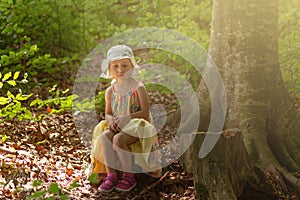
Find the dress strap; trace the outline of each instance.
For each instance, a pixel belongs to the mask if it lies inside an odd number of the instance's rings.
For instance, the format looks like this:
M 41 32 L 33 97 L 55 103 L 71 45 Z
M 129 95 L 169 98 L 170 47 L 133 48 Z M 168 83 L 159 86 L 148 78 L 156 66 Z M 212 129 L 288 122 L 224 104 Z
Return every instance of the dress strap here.
M 133 93 L 135 90 L 135 93 L 140 86 L 140 82 L 138 81 L 132 90 Z
M 113 83 L 112 85 L 112 92 L 114 93 L 115 92 L 114 85 Z
M 136 96 L 137 98 L 138 95 L 137 90 L 139 87 L 139 83 L 138 81 L 132 90 L 132 95 L 133 93 L 135 97 Z

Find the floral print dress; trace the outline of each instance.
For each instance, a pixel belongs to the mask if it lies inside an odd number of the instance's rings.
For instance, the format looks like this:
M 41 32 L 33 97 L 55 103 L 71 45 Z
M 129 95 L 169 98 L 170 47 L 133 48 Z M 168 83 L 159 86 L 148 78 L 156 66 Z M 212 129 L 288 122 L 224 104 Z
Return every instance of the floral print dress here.
M 133 118 L 121 131 L 130 135 L 134 137 L 138 137 L 139 141 L 131 145 L 130 144 L 131 151 L 133 154 L 135 164 L 142 168 L 143 172 L 151 172 L 150 175 L 154 177 L 159 177 L 161 174 L 161 155 L 159 147 L 157 133 L 154 127 L 151 122 L 151 117 L 149 116 L 147 120 L 140 118 Z M 125 94 L 120 94 L 114 91 L 114 85 L 112 85 L 112 102 L 111 100 L 112 111 L 114 116 L 125 115 L 136 112 L 141 110 L 138 94 L 136 88 Z M 91 153 L 92 167 L 91 171 L 98 174 L 106 172 L 104 163 L 103 162 L 103 156 L 101 150 L 101 137 L 102 132 L 109 128 L 107 120 L 103 120 L 96 126 L 93 133 L 92 142 L 92 151 Z

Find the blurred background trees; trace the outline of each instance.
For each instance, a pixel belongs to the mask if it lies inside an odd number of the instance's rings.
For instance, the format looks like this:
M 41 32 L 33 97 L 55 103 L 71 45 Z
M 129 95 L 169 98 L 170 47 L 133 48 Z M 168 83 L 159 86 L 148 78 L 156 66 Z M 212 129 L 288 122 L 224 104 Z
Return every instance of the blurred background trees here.
M 109 37 L 115 34 L 129 29 L 152 26 L 173 29 L 178 31 L 194 39 L 207 49 L 209 42 L 212 0 L 182 0 L 170 1 L 156 0 L 152 1 L 146 0 L 133 1 L 133 0 L 126 1 L 114 0 L 110 1 L 100 0 L 43 0 L 39 1 L 29 0 L 3 0 L 0 4 L 0 39 L 0 51 L 1 61 L 1 73 L 7 72 L 9 67 L 10 70 L 19 70 L 22 68 L 29 73 L 42 75 L 44 73 L 49 73 L 53 75 L 56 72 L 66 68 L 66 62 L 72 59 L 81 59 L 100 42 Z M 281 65 L 285 81 L 287 86 L 294 95 L 299 96 L 299 59 L 300 39 L 299 28 L 300 22 L 299 1 L 295 0 L 284 1 L 280 0 L 280 18 L 279 22 L 280 30 L 279 40 L 280 58 Z M 165 56 L 158 57 L 157 59 L 163 59 Z M 26 62 L 32 59 L 36 62 Z M 10 61 L 5 57 L 8 56 Z M 13 52 L 16 53 L 13 57 Z

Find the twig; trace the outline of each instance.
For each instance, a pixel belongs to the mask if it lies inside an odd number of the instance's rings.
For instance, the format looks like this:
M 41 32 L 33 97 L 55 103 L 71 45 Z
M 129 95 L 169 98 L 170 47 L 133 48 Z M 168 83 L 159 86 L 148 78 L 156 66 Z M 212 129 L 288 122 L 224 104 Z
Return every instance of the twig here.
M 223 135 L 227 138 L 229 138 L 235 136 L 237 134 L 241 133 L 241 130 L 238 128 L 228 128 L 230 129 L 226 129 L 219 132 L 196 132 L 192 134 L 206 135 L 211 134 L 211 135 L 214 134 Z
M 141 198 L 142 196 L 143 195 L 148 191 L 152 189 L 158 185 L 169 173 L 169 171 L 167 171 L 160 179 L 149 186 L 142 190 L 139 194 L 132 198 L 132 200 L 135 200 Z
M 0 147 L 0 153 L 9 154 L 17 155 L 17 151 L 14 151 L 4 147 Z
M 26 155 L 26 156 L 30 155 L 30 152 L 23 150 L 12 150 L 4 147 L 0 147 L 0 153 L 8 154 L 17 155 Z

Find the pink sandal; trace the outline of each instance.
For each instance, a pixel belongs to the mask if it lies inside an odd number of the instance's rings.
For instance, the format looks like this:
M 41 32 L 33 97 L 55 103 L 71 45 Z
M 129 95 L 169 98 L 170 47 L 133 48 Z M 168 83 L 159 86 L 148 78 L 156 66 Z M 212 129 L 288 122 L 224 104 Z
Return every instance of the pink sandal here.
M 117 179 L 114 178 L 110 176 L 106 176 L 108 177 L 104 178 L 103 182 L 98 188 L 99 191 L 104 192 L 110 192 L 114 189 L 117 184 Z
M 121 180 L 120 180 L 115 188 L 116 190 L 124 192 L 127 192 L 131 190 L 135 187 L 137 183 L 135 179 L 133 178 L 131 178 L 127 176 L 123 176 Z

